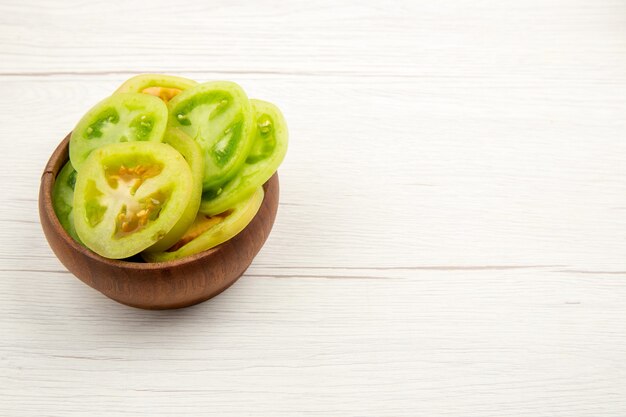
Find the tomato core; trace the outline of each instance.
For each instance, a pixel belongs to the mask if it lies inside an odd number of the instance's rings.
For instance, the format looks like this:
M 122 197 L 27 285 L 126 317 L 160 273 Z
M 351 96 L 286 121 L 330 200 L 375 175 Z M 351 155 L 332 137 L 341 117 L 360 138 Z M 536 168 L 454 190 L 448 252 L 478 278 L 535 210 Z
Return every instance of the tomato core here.
M 166 103 L 170 101 L 174 97 L 179 94 L 183 90 L 176 88 L 172 88 L 153 86 L 154 87 L 149 87 L 142 90 L 141 92 L 145 94 L 149 94 L 158 97 Z
M 156 176 L 160 174 L 163 168 L 163 167 L 157 164 L 146 165 L 140 164 L 133 167 L 127 167 L 122 164 L 121 166 L 112 168 L 108 167 L 105 168 L 105 175 L 110 186 L 114 189 L 116 189 L 121 186 L 130 190 L 131 195 L 133 195 L 139 186 L 148 179 Z
M 120 238 L 143 229 L 149 221 L 153 221 L 157 219 L 164 202 L 167 198 L 163 192 L 157 192 L 152 195 L 142 200 L 135 204 L 123 206 L 116 219 L 115 237 Z
M 145 227 L 149 221 L 157 219 L 167 195 L 163 191 L 158 191 L 147 197 L 137 200 L 131 198 L 145 181 L 160 174 L 163 168 L 161 165 L 155 163 L 147 165 L 141 164 L 130 167 L 122 164 L 118 167 L 105 167 L 105 176 L 108 183 L 115 192 L 116 196 L 124 203 L 116 218 L 115 237 L 119 238 L 138 231 Z

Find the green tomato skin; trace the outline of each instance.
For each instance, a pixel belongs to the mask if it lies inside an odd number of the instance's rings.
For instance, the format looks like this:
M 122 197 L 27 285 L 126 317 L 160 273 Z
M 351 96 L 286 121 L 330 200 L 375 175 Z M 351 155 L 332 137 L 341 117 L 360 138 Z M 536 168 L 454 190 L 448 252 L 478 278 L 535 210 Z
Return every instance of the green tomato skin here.
M 60 223 L 64 229 L 73 239 L 82 244 L 74 226 L 73 207 L 74 190 L 77 174 L 70 162 L 67 162 L 56 177 L 52 193 L 52 202 L 54 210 Z
M 164 142 L 174 148 L 184 157 L 190 168 L 193 181 L 192 187 L 192 192 L 187 207 L 179 220 L 173 228 L 160 240 L 146 250 L 149 252 L 160 252 L 169 248 L 177 242 L 184 234 L 195 219 L 197 214 L 202 192 L 202 181 L 204 169 L 204 162 L 199 145 L 194 140 L 178 129 L 169 128 L 166 132 L 164 138 Z
M 106 258 L 119 259 L 130 257 L 148 248 L 164 237 L 178 222 L 188 206 L 193 191 L 193 179 L 189 165 L 181 154 L 169 145 L 155 142 L 126 142 L 106 145 L 95 150 L 89 155 L 77 177 L 73 202 L 74 209 L 73 214 L 77 234 L 86 246 L 96 253 Z M 143 177 L 139 177 L 136 170 L 131 176 L 127 171 L 142 169 Z M 148 221 L 144 225 L 137 226 L 140 216 Z M 136 225 L 124 230 L 124 224 L 132 224 Z
M 274 105 L 268 102 L 252 99 L 251 102 L 254 113 L 256 129 L 252 148 L 243 166 L 234 178 L 216 191 L 212 190 L 203 194 L 199 210 L 202 214 L 215 215 L 226 210 L 247 197 L 272 176 L 282 162 L 286 154 L 288 145 L 288 132 L 285 120 L 280 110 Z
M 117 93 L 103 100 L 90 109 L 81 119 L 73 130 L 70 139 L 70 159 L 75 169 L 80 172 L 84 162 L 92 151 L 107 144 L 123 142 L 144 141 L 161 142 L 167 125 L 168 114 L 167 107 L 163 101 L 156 97 L 147 94 L 135 93 Z
M 183 90 L 190 88 L 198 84 L 196 81 L 186 78 L 161 74 L 140 74 L 126 80 L 114 93 L 131 92 L 141 93 L 144 89 L 152 87 L 158 87 L 173 88 Z
M 242 88 L 234 82 L 216 81 L 197 85 L 182 92 L 176 96 L 168 103 L 169 111 L 169 125 L 179 128 L 195 140 L 201 147 L 205 161 L 203 181 L 203 190 L 220 187 L 234 176 L 244 163 L 250 150 L 255 132 L 251 104 Z
M 211 249 L 239 234 L 253 219 L 261 206 L 264 196 L 263 188 L 259 187 L 250 197 L 239 203 L 230 209 L 229 213 L 221 220 L 197 236 L 193 237 L 186 243 L 179 248 L 171 251 L 157 252 L 144 252 L 141 254 L 144 260 L 148 262 L 162 262 L 179 259 L 185 257 Z M 206 216 L 199 212 L 194 224 L 199 224 L 206 220 Z

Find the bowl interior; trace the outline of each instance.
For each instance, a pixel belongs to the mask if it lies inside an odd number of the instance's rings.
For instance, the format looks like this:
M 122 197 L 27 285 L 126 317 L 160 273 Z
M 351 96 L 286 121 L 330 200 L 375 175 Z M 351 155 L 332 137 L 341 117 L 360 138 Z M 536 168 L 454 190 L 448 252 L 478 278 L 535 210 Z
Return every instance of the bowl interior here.
M 63 140 L 53 153 L 42 175 L 39 199 L 40 218 L 47 240 L 60 261 L 81 280 L 119 302 L 142 308 L 176 308 L 194 304 L 212 297 L 231 285 L 245 270 L 263 245 L 272 228 L 278 205 L 279 187 L 277 173 L 264 185 L 265 195 L 261 207 L 254 218 L 243 231 L 229 240 L 209 250 L 176 260 L 154 263 L 145 262 L 137 255 L 127 259 L 110 259 L 102 257 L 75 241 L 62 227 L 54 211 L 52 203 L 52 191 L 57 174 L 68 160 L 69 134 Z

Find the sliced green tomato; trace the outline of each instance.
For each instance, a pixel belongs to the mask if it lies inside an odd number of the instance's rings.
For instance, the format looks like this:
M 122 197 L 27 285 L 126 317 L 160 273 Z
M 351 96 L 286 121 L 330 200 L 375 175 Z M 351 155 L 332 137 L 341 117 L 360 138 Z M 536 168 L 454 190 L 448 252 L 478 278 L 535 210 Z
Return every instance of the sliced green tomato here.
M 84 162 L 93 150 L 108 144 L 121 142 L 148 141 L 161 142 L 167 123 L 168 114 L 167 107 L 162 100 L 150 95 L 138 93 L 121 93 L 113 95 L 97 104 L 85 114 L 73 130 L 70 140 L 70 159 L 75 169 L 80 172 Z
M 268 102 L 253 99 L 251 101 L 254 111 L 256 126 L 256 133 L 251 150 L 242 168 L 235 177 L 215 192 L 204 192 L 199 211 L 205 214 L 212 215 L 222 212 L 253 193 L 255 189 L 262 185 L 271 177 L 283 160 L 287 151 L 288 139 L 288 133 L 285 120 L 279 109 L 274 105 Z
M 87 247 L 104 257 L 116 259 L 129 257 L 146 249 L 164 237 L 177 223 L 185 212 L 193 191 L 193 179 L 189 166 L 181 154 L 169 145 L 155 142 L 128 142 L 104 146 L 92 152 L 77 175 L 74 197 L 74 221 L 77 233 Z
M 169 102 L 169 124 L 173 127 L 178 127 L 198 142 L 202 150 L 205 161 L 203 183 L 203 189 L 207 191 L 219 188 L 236 174 L 247 158 L 254 136 L 254 126 L 251 105 L 244 91 L 235 82 L 217 81 L 197 85 L 180 93 Z
M 261 205 L 265 194 L 260 186 L 251 196 L 225 212 L 214 216 L 198 215 L 192 225 L 181 239 L 167 251 L 155 253 L 142 252 L 142 257 L 149 262 L 160 262 L 178 259 L 210 249 L 232 238 L 242 231 L 253 220 Z
M 74 188 L 77 174 L 70 162 L 67 162 L 56 177 L 52 193 L 52 202 L 54 210 L 62 226 L 69 235 L 75 240 L 81 243 L 80 239 L 77 234 L 74 226 L 73 207 Z
M 160 74 L 142 74 L 133 77 L 124 82 L 114 93 L 131 92 L 149 94 L 158 97 L 166 103 L 181 92 L 196 85 L 196 81 L 180 77 Z
M 184 157 L 190 168 L 192 176 L 192 193 L 186 209 L 180 219 L 170 231 L 163 238 L 147 249 L 147 251 L 156 252 L 164 251 L 176 243 L 184 234 L 193 222 L 197 213 L 200 202 L 202 190 L 202 186 L 203 166 L 204 162 L 199 145 L 194 140 L 178 129 L 169 128 L 165 134 L 164 141 L 175 149 Z

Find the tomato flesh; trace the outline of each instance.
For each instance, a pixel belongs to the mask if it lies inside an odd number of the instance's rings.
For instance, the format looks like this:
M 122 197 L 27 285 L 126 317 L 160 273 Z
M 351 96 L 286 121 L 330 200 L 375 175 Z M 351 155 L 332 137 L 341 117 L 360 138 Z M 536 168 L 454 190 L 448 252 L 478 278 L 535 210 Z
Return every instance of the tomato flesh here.
M 93 106 L 81 119 L 72 131 L 69 149 L 70 160 L 57 175 L 52 194 L 54 210 L 63 228 L 77 241 L 101 256 L 113 259 L 128 258 L 140 253 L 147 262 L 158 262 L 182 258 L 217 246 L 237 235 L 250 223 L 260 208 L 264 197 L 263 184 L 269 180 L 285 157 L 288 140 L 287 126 L 280 110 L 270 103 L 259 100 L 250 100 L 238 84 L 225 81 L 199 83 L 185 78 L 158 74 L 141 74 L 128 79 L 109 97 Z
M 67 162 L 56 177 L 52 193 L 52 202 L 55 213 L 60 223 L 66 232 L 75 240 L 80 243 L 82 243 L 75 230 L 73 212 L 73 201 L 76 178 L 77 174 L 70 162 Z
M 248 196 L 269 179 L 277 169 L 284 158 L 287 150 L 288 140 L 288 133 L 285 120 L 279 109 L 271 103 L 255 99 L 251 100 L 254 112 L 256 127 L 256 131 L 251 150 L 243 166 L 236 176 L 221 188 L 204 193 L 199 210 L 205 214 L 212 215 L 222 212 Z
M 224 212 L 213 216 L 206 215 L 199 213 L 193 223 L 179 241 L 166 251 L 149 253 L 142 253 L 142 257 L 149 262 L 160 262 L 178 259 L 210 249 L 232 238 L 242 231 L 253 219 L 261 206 L 264 196 L 263 188 L 259 186 L 251 196 Z
M 91 250 L 105 257 L 116 259 L 129 257 L 146 249 L 167 235 L 182 217 L 192 195 L 193 179 L 189 166 L 181 154 L 167 144 L 148 142 L 129 142 L 107 145 L 93 151 L 84 163 L 84 167 L 78 172 L 74 196 L 74 223 L 79 237 Z
M 70 159 L 75 169 L 80 172 L 83 163 L 93 150 L 111 143 L 139 141 L 162 141 L 167 123 L 168 113 L 166 105 L 159 99 L 150 95 L 138 93 L 119 93 L 113 95 L 97 104 L 83 116 L 74 129 L 70 138 Z
M 204 158 L 203 190 L 207 191 L 220 187 L 235 175 L 244 162 L 249 152 L 254 135 L 254 126 L 251 105 L 244 91 L 235 83 L 222 81 L 199 84 L 180 93 L 169 102 L 169 125 L 181 129 L 196 141 L 200 145 Z
M 175 149 L 184 157 L 190 168 L 192 179 L 192 192 L 185 210 L 179 221 L 176 224 L 164 237 L 146 250 L 153 252 L 163 251 L 175 244 L 187 230 L 193 222 L 197 213 L 200 202 L 202 190 L 202 181 L 204 161 L 202 157 L 200 148 L 198 144 L 184 133 L 177 129 L 168 129 L 163 141 Z

